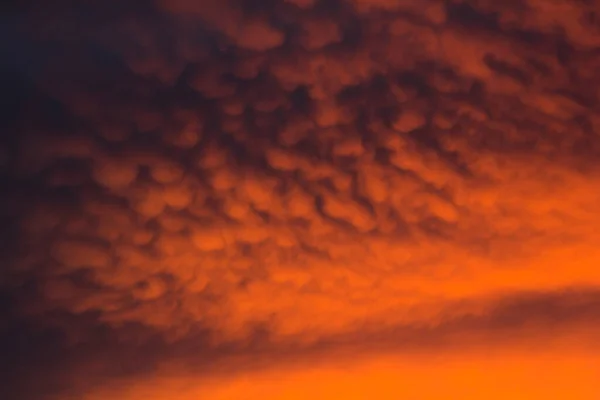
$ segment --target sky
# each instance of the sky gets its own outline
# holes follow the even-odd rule
[[[24,0],[4,5],[0,14],[0,381],[5,400],[297,400],[399,400],[599,399],[600,345],[600,211],[600,6],[595,0],[130,0]]]

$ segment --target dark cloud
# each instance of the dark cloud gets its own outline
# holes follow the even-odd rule
[[[257,372],[276,364],[284,368],[288,366],[320,363],[328,359],[359,358],[376,354],[442,354],[450,349],[457,349],[462,352],[493,346],[500,349],[521,346],[545,349],[549,346],[555,346],[568,335],[575,333],[576,340],[591,354],[598,350],[594,340],[600,328],[600,295],[594,290],[581,289],[552,293],[528,293],[497,301],[483,301],[487,304],[485,312],[476,311],[456,316],[448,309],[443,320],[438,323],[413,324],[381,327],[366,324],[343,334],[322,338],[308,345],[293,342],[275,343],[270,340],[268,332],[259,326],[244,340],[227,342],[216,346],[210,345],[205,331],[200,330],[175,341],[166,341],[160,333],[136,324],[126,324],[115,330],[101,325],[93,314],[78,316],[55,313],[51,316],[52,322],[43,329],[13,319],[9,328],[3,330],[2,350],[4,355],[2,369],[8,379],[3,382],[8,398],[77,398],[115,384],[120,385],[138,381],[147,382],[171,365],[199,378],[232,375],[249,370]],[[465,308],[464,304],[453,304],[452,308]]]
[[[9,380],[31,392],[16,397],[33,399],[115,376],[142,373],[167,359],[188,361],[191,346],[211,360],[306,352],[328,341],[361,347],[371,335],[387,335],[391,326],[432,341],[413,346],[431,346],[448,332],[481,334],[490,343],[504,340],[493,332],[519,331],[523,320],[537,320],[529,337],[542,337],[553,325],[566,331],[597,326],[596,295],[564,288],[597,287],[600,281],[597,270],[600,185],[596,57],[599,35],[593,2],[540,2],[343,0],[230,1],[63,1],[49,5],[31,1],[10,5],[2,18],[2,133],[0,137],[1,243],[2,343],[14,364]],[[516,307],[505,302],[532,291],[551,294],[538,299],[518,299]],[[32,387],[27,375],[49,388]]]

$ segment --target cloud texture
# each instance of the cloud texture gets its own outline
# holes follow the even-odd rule
[[[101,386],[113,376],[144,374],[165,362],[181,363],[201,372],[208,363],[232,370],[231,358],[274,365],[301,354],[321,354],[337,347],[371,353],[373,341],[400,353],[420,349],[504,344],[514,335],[536,341],[562,335],[587,337],[600,326],[600,231],[600,149],[598,101],[600,27],[595,2],[558,0],[521,2],[409,0],[182,0],[114,2],[65,0],[49,4],[31,1],[10,7],[3,19],[3,78],[7,85],[0,150],[2,245],[3,268],[0,274],[2,333],[15,395],[35,399]],[[30,378],[47,387],[23,395]]]

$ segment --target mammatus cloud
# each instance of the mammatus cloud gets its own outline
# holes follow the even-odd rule
[[[600,188],[596,55],[600,35],[593,2],[551,1],[522,2],[381,0],[177,1],[127,3],[62,1],[60,5],[24,4],[8,12],[5,79],[9,82],[0,155],[3,233],[2,312],[6,320],[3,336],[18,364],[12,372],[18,384],[64,355],[64,372],[45,380],[83,388],[117,375],[144,373],[164,361],[205,365],[238,356],[277,364],[276,355],[326,352],[338,346],[373,351],[367,344],[375,337],[397,352],[430,348],[452,333],[485,345],[506,343],[519,332],[531,340],[551,337],[550,327],[568,335],[597,331],[599,214]],[[76,382],[76,369],[89,371],[87,381]],[[118,373],[108,368],[129,354]],[[451,339],[446,346],[465,347],[465,340]],[[43,392],[66,393],[59,383]],[[28,394],[29,398],[44,398],[41,389]]]

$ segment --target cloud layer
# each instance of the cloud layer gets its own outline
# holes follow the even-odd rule
[[[522,321],[533,321],[526,337],[548,337],[547,330],[596,332],[598,325],[600,187],[597,55],[600,33],[593,2],[553,1],[504,2],[419,0],[145,1],[121,3],[63,1],[56,5],[25,3],[10,10],[2,26],[11,42],[2,43],[7,103],[0,149],[2,241],[1,308],[6,321],[3,337],[23,363],[15,381],[23,381],[34,363],[41,371],[61,354],[74,354],[68,368],[89,368],[89,381],[104,379],[125,345],[133,349],[130,358],[150,357],[123,367],[123,374],[137,373],[166,359],[190,362],[190,345],[214,363],[233,355],[259,359],[258,353],[274,355],[321,349],[323,343],[361,347],[377,336],[398,351],[410,351],[396,333],[418,348],[432,346],[449,330],[491,344],[504,341],[493,332],[522,332]],[[431,343],[413,343],[415,333],[431,332]],[[60,381],[77,387],[66,371]],[[46,350],[39,352],[24,350],[35,344]]]

